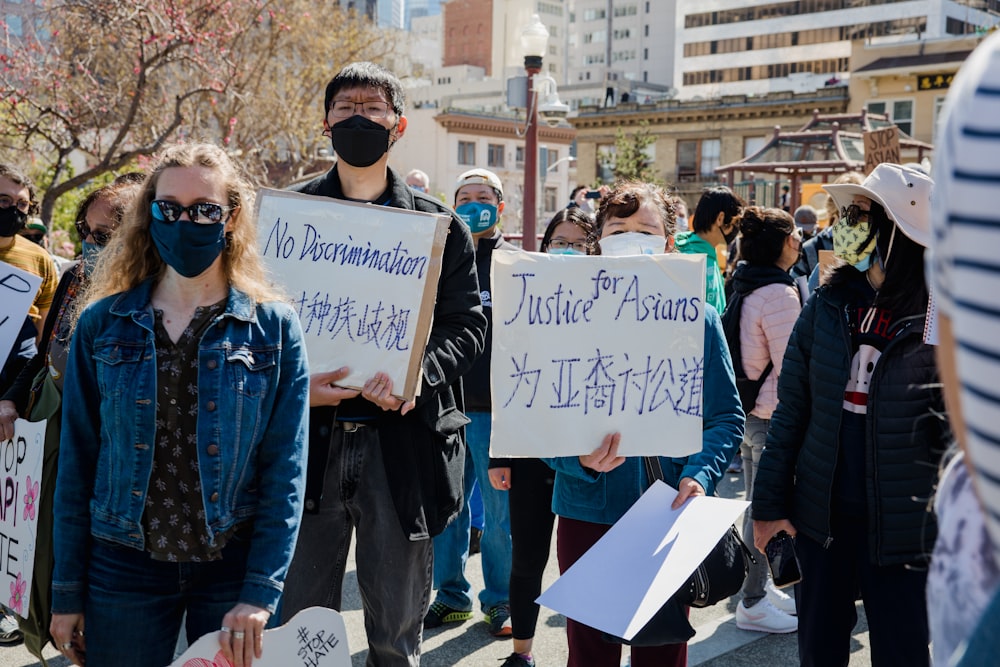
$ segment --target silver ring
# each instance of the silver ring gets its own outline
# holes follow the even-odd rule
[[[68,650],[72,649],[72,644],[71,642],[67,642],[62,644],[62,650]]]
[[[230,633],[231,631],[229,627],[224,625],[222,627],[221,625],[220,631],[226,633]]]
[[[245,632],[243,631],[233,631],[232,634],[233,638],[236,639],[242,640],[245,636]]]

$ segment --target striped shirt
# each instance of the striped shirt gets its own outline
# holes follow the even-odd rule
[[[0,251],[0,261],[41,277],[42,281],[28,314],[40,329],[41,323],[37,323],[41,311],[48,310],[52,303],[58,283],[59,277],[50,255],[44,249],[23,237],[17,234],[11,247]]]
[[[986,522],[995,544],[1000,545],[1000,382],[1000,258],[1000,32],[986,39],[967,60],[950,88],[940,125],[933,172],[936,183],[932,198],[934,236],[929,276],[939,311],[951,320],[956,342],[956,368],[960,382],[960,405],[965,422],[969,458],[977,472],[977,488],[986,512]]]

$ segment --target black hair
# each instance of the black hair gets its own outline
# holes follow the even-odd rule
[[[548,248],[557,227],[561,224],[567,222],[575,225],[581,229],[585,234],[588,245],[592,250],[594,244],[595,234],[595,223],[592,216],[578,207],[572,207],[560,210],[555,214],[546,227],[539,250],[544,253]]]
[[[690,219],[691,229],[696,232],[708,232],[714,225],[719,213],[724,213],[723,225],[728,225],[734,218],[738,217],[743,206],[742,200],[738,197],[726,186],[717,186],[704,189],[693,214]]]
[[[371,62],[355,62],[346,66],[331,79],[326,88],[324,102],[324,118],[329,111],[331,102],[336,94],[342,89],[353,88],[375,88],[383,92],[397,117],[403,115],[405,107],[405,98],[402,85],[398,77],[382,66]]]
[[[627,218],[635,213],[644,203],[652,204],[659,212],[663,223],[665,236],[668,240],[674,235],[676,227],[676,214],[674,208],[674,199],[667,194],[663,188],[652,183],[637,181],[622,181],[617,183],[609,194],[603,198],[596,214],[596,222],[595,235],[600,238],[604,223],[608,217]]]
[[[752,206],[744,209],[740,221],[739,252],[740,258],[755,266],[774,266],[781,257],[787,239],[795,230],[794,220],[790,214],[780,209]]]
[[[3,177],[27,189],[29,196],[29,207],[26,215],[37,215],[39,211],[39,204],[37,200],[37,193],[33,182],[28,176],[13,166],[5,163],[0,163],[0,177]]]

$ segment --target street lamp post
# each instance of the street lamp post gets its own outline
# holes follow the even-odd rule
[[[527,75],[527,101],[528,115],[526,128],[522,219],[523,223],[522,247],[530,252],[536,250],[536,232],[538,169],[538,110],[535,86],[535,76],[541,73],[543,55],[546,49],[549,33],[537,14],[534,14],[530,23],[522,29],[520,39],[524,54],[524,64]]]

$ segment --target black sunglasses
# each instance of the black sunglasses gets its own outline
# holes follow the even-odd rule
[[[113,234],[114,230],[91,230],[85,220],[76,220],[75,227],[82,243],[88,236],[92,236],[96,245],[101,246],[106,246]]]
[[[855,226],[863,221],[868,221],[870,213],[868,210],[861,209],[857,204],[852,204],[841,208],[841,219],[849,226]]]
[[[200,224],[214,224],[224,222],[230,217],[226,214],[232,211],[235,207],[224,206],[208,202],[197,203],[190,206],[184,206],[175,202],[164,200],[154,200],[151,206],[151,212],[153,217],[158,220],[173,223],[178,221],[186,211],[191,221]]]

